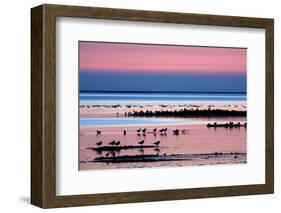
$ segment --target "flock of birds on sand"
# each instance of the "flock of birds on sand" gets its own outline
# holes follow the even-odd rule
[[[113,146],[118,146],[120,145],[120,141],[116,141],[114,140],[110,142],[107,144]],[[110,151],[112,152],[108,152],[104,155],[107,157],[109,157],[110,153],[112,157],[115,157],[116,155],[114,151]],[[158,151],[160,151],[159,147],[158,147],[160,143],[160,140],[156,141],[153,144],[157,146],[155,150]],[[145,141],[143,140],[140,141],[136,143],[141,146],[143,145]],[[95,144],[99,147],[103,144],[103,141],[100,141]],[[142,148],[140,151],[143,152]]]
[[[115,146],[119,146],[120,145],[120,141],[116,141],[114,140],[110,142],[109,141],[108,145]],[[156,141],[153,143],[153,144],[157,146],[159,146],[160,142],[160,140]],[[100,147],[103,143],[103,141],[100,141],[95,144]],[[138,145],[143,145],[145,141],[143,140],[140,141],[136,143],[140,144]]]
[[[146,133],[153,133],[155,136],[157,133],[157,128],[154,128],[153,131],[148,132],[146,128],[142,129],[140,127],[137,131],[136,129],[137,135],[141,136],[141,132],[143,136],[146,136]],[[172,130],[172,131],[174,135],[179,135],[180,133],[180,132],[185,135],[186,131],[185,129],[181,130],[177,129],[176,129]],[[167,132],[168,128],[163,128],[159,130],[161,136],[162,135],[167,135]],[[102,131],[100,130],[96,130],[96,135],[98,135],[102,134]],[[127,133],[127,131],[125,130],[123,130],[123,135],[126,135]]]
[[[154,134],[155,137],[157,133],[157,128],[155,128],[151,131],[148,131],[147,128],[143,128],[143,129],[140,128],[136,130],[137,135],[141,137],[141,133],[144,136],[146,136],[146,133],[150,133]],[[172,130],[173,135],[185,134],[186,132],[186,130],[185,129],[181,130],[177,129],[173,129],[175,130]],[[107,142],[107,146],[120,146],[122,142],[113,140],[108,143]],[[161,136],[166,136],[168,128],[162,128],[158,130]],[[156,151],[159,151],[160,140],[158,140],[152,143],[156,146]],[[144,145],[145,141],[146,140],[141,140],[137,142],[137,145],[140,146]],[[115,152],[107,152],[105,155],[107,158],[110,154],[111,153],[112,157],[115,157]],[[99,147],[101,146],[105,143],[102,141],[100,141],[95,144]],[[96,130],[96,135],[101,135],[102,133],[102,131],[100,130]],[[124,136],[128,133],[127,132],[126,130],[123,130],[123,134]]]
[[[186,130],[184,128],[183,130],[175,129],[176,130],[172,130],[173,134],[175,135],[179,135],[180,131],[183,134],[185,134]],[[142,133],[144,135],[146,134],[147,130],[146,128],[142,129],[138,129],[137,132],[139,136]],[[166,135],[167,133],[168,128],[167,130],[167,128],[163,128],[159,130],[159,131],[161,135]],[[147,132],[149,133],[153,133],[155,136],[157,133],[157,128],[154,128],[152,132]],[[126,134],[125,129],[123,133]]]

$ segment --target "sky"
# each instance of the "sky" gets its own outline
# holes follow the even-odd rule
[[[237,92],[246,92],[246,85],[247,49],[243,48],[233,48],[188,46],[164,45],[142,44],[117,43],[97,42],[79,42],[79,65],[80,91],[131,91],[146,92],[150,91],[157,92]]]

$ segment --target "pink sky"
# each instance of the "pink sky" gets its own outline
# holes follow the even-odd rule
[[[80,42],[80,70],[90,72],[138,72],[147,73],[151,72],[156,73],[218,73],[234,73],[241,74],[246,72],[246,55],[247,49],[243,48],[215,48],[205,47],[183,46],[154,45],[110,43],[94,42]]]

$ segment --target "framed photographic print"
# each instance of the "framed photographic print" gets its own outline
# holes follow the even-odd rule
[[[274,193],[274,141],[273,137],[274,125],[273,72],[274,66],[273,19],[162,12],[58,5],[42,5],[31,9],[31,50],[32,115],[31,168],[31,203],[42,208],[170,200]]]

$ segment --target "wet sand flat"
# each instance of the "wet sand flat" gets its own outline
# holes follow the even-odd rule
[[[80,127],[80,170],[97,169],[130,168],[156,167],[201,165],[223,164],[246,163],[246,128],[235,128],[231,129],[221,128],[208,128],[202,124],[194,125],[173,125],[139,126],[97,127]],[[174,155],[199,154],[210,154],[216,157],[208,158],[195,158],[190,160],[170,161],[140,162],[112,163],[109,162],[105,163],[90,162],[97,158],[105,157],[107,154],[109,158],[113,153],[107,152],[98,152],[88,148],[98,147],[95,143],[102,141],[104,147],[113,140],[120,141],[120,146],[129,145],[134,146],[139,145],[138,142],[144,140],[143,145],[152,145],[156,141],[161,141],[157,148],[141,149],[143,148],[124,150],[120,150],[114,153],[115,157],[127,155],[131,156],[152,155],[159,156],[163,155],[167,156]],[[215,156],[215,152],[216,153],[243,153],[243,155],[236,156],[234,155],[228,155]],[[163,128],[167,128],[166,134],[161,134],[158,130]],[[137,133],[137,129],[143,129],[146,128],[146,133]],[[178,135],[173,133],[176,128],[180,130]],[[96,130],[102,131],[98,136]],[[157,128],[156,134],[152,129]],[[126,135],[123,134],[126,129]]]

